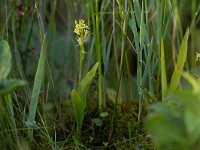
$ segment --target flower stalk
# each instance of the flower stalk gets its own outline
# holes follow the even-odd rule
[[[78,87],[78,92],[80,92],[80,86],[82,71],[82,64],[84,57],[85,52],[84,49],[84,43],[87,36],[89,32],[88,29],[89,31],[89,27],[85,24],[84,20],[82,20],[80,19],[78,23],[75,19],[75,28],[74,32],[77,34],[77,38],[76,39],[80,47],[80,53],[79,68],[79,72]]]

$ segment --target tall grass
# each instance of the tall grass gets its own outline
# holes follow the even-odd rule
[[[102,72],[102,56],[100,40],[100,33],[99,35],[100,31],[99,26],[100,22],[99,17],[99,0],[95,0],[94,4],[92,1],[93,0],[90,0],[91,13],[92,19],[93,29],[95,42],[96,56],[99,63],[98,74],[98,82],[99,98],[99,108],[102,109],[105,105],[103,93],[102,76],[103,75]]]

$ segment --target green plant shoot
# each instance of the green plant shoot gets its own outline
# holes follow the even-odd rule
[[[77,40],[80,47],[80,60],[79,65],[80,63],[79,70],[79,75],[78,88],[78,92],[75,90],[74,89],[71,93],[71,98],[73,109],[75,116],[77,126],[76,131],[77,129],[77,134],[80,135],[84,117],[84,111],[86,107],[87,97],[87,92],[92,81],[96,73],[97,67],[98,69],[98,61],[93,67],[85,76],[83,79],[84,80],[81,80],[82,70],[82,64],[84,57],[84,42],[87,35],[89,33],[88,30],[89,29],[87,25],[85,25],[84,20],[79,20],[79,22],[75,21],[75,29],[74,31],[77,35]]]

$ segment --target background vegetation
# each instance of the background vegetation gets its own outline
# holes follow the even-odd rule
[[[200,103],[199,70],[200,32],[200,2],[196,0],[189,1],[185,0],[101,0],[28,0],[20,1],[0,0],[0,149],[136,149],[199,149],[200,135],[199,107]],[[77,42],[75,32],[75,21],[80,19],[84,20],[89,29],[89,33],[84,41],[83,47]],[[84,47],[84,58],[80,64],[80,55]]]

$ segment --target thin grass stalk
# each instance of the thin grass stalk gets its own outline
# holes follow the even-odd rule
[[[182,41],[183,37],[183,31],[182,27],[181,20],[178,7],[178,2],[179,1],[175,0],[173,2],[173,10],[174,16],[173,16],[176,22],[178,29],[178,30],[180,41]]]
[[[102,69],[101,52],[100,44],[99,29],[99,19],[98,4],[98,0],[95,0],[95,8],[94,8],[92,0],[90,0],[91,12],[92,18],[92,22],[94,34],[95,40],[96,53],[97,59],[99,63],[98,72],[99,76],[98,74],[98,82],[99,98],[99,109],[102,109],[103,104],[104,105],[102,83]],[[95,9],[95,14],[94,12]]]
[[[55,16],[56,10],[57,0],[53,0],[52,4],[53,3],[51,10],[50,19],[51,22],[50,23],[53,29],[54,32],[56,27],[55,20]]]
[[[116,121],[118,114],[118,106],[119,102],[118,104],[120,93],[120,91],[122,83],[121,84],[123,72],[124,59],[125,55],[124,50],[124,45],[126,38],[126,25],[128,17],[129,16],[125,15],[125,18],[122,19],[123,28],[122,35],[123,33],[122,42],[121,56],[119,72],[120,73],[119,76],[119,82],[118,80],[116,95],[114,103],[114,109],[112,115],[111,126],[109,136],[109,140],[111,139],[114,126],[114,122]],[[127,0],[125,1],[125,5],[127,9]]]
[[[113,34],[112,32],[113,36],[113,42],[114,52],[116,63],[116,67],[117,77],[119,81],[119,72],[118,61],[117,50],[116,45],[115,30],[115,12],[116,14],[115,9],[115,0],[113,0],[113,4],[112,2],[113,8],[113,13],[112,11],[113,15],[112,19],[113,23],[112,22],[113,30]]]
[[[128,53],[126,50],[125,57],[126,67],[127,71],[128,81],[128,85],[126,86],[131,87],[132,87],[132,83],[131,76],[130,67],[128,59]],[[126,89],[130,92],[128,92],[129,96],[129,99],[132,100],[133,99],[133,95],[132,88],[131,88]]]
[[[132,88],[129,87],[132,87],[132,81],[131,76],[130,67],[128,59],[128,51],[125,51],[125,63],[127,70],[126,74],[127,72],[128,84],[126,85],[127,87],[127,94],[129,95],[129,99],[133,99],[133,97]],[[129,31],[127,31],[128,29],[129,16],[130,12],[130,5],[127,4],[130,3],[130,4],[132,3],[128,0],[126,1],[125,2],[125,11],[127,12],[126,16],[127,15],[125,19],[126,19],[126,23],[124,27],[123,28],[124,31],[122,32],[126,33]],[[125,46],[127,42],[128,36],[129,35],[125,35],[124,40],[124,48],[125,50]]]
[[[7,0],[5,0],[5,15],[6,17],[5,26],[3,30],[3,32],[6,32],[6,38],[8,42],[9,40],[8,27],[8,20],[10,17],[8,15],[8,7]],[[2,35],[2,40],[3,38],[3,33]]]
[[[17,131],[17,126],[16,125],[14,112],[13,107],[12,99],[10,94],[5,97],[5,98],[8,110],[9,110],[10,116],[10,122],[11,120],[10,124],[11,123],[14,130],[13,133],[14,131],[14,135],[13,136],[15,137],[15,141],[18,148],[20,147],[19,137]]]
[[[11,26],[13,34],[12,38],[14,49],[15,62],[20,76],[22,80],[26,81],[26,79],[23,69],[22,60],[20,56],[19,49],[18,51],[18,46],[17,42],[18,44],[16,33],[15,18],[14,12],[11,19],[12,19],[12,26]],[[27,100],[29,97],[31,92],[29,91],[31,91],[29,86],[27,86],[23,88],[26,89],[24,90],[26,91],[24,92]]]
[[[82,92],[81,91],[80,86],[81,81],[82,69],[82,64],[84,57],[84,55],[83,51],[84,53],[84,48],[83,44],[80,44],[80,54],[79,67],[79,74],[78,87],[78,93]]]
[[[156,8],[157,14],[157,15],[155,19],[156,24],[155,22],[154,27],[156,39],[156,43],[157,53],[159,57],[160,55],[160,48],[161,44],[160,43],[162,33],[163,35],[162,31],[163,31],[162,27],[166,25],[164,24],[163,23],[163,18],[164,14],[163,9],[162,1],[158,1],[156,0],[156,5],[155,5],[157,9]],[[157,80],[155,87],[156,85],[156,89],[155,90],[157,94],[160,92],[160,78],[161,72],[160,74],[161,70],[160,65],[158,65],[158,68],[156,73],[157,75],[156,81]],[[158,61],[159,63],[160,59],[158,56]]]
[[[32,34],[33,30],[34,22],[35,22],[36,12],[36,7],[37,3],[35,3],[34,11],[32,16],[31,19],[31,26],[30,24],[28,35],[28,39],[26,43],[26,50],[24,56],[24,70],[25,72],[27,62],[28,54],[29,50],[28,52],[28,48],[30,44]]]
[[[160,63],[161,67],[161,78],[162,84],[161,82],[162,90],[162,100],[164,100],[165,94],[166,96],[167,88],[167,79],[166,75],[165,62],[165,56],[164,51],[165,53],[164,48],[164,41],[162,37],[161,42],[161,57],[160,55],[161,65]]]
[[[96,5],[96,24],[95,22],[96,28],[96,33],[95,33],[97,40],[97,59],[99,63],[98,72],[99,72],[98,81],[99,98],[99,109],[102,109],[103,105],[104,107],[103,93],[102,78],[102,65],[101,56],[102,58],[101,53],[100,43],[99,30],[99,14],[98,10],[99,6],[98,7],[99,0],[97,0],[95,1]]]
[[[51,8],[50,8],[51,10],[49,18],[50,22],[49,21],[50,32],[48,34],[48,38],[47,36],[48,41],[53,41],[56,34],[56,22],[55,18],[56,10],[57,0],[51,0]],[[57,49],[52,49],[51,52],[51,56],[53,59],[54,60],[55,60],[55,56]],[[55,67],[53,63],[52,65],[51,65],[53,73],[55,71]]]
[[[194,69],[195,67],[195,41],[194,43],[196,34],[195,33],[196,29],[196,25],[194,23],[194,25],[191,29],[191,42],[192,40],[191,45],[191,68]],[[191,16],[192,20],[196,18],[195,16],[196,12],[196,0],[194,0],[192,1],[191,10]]]
[[[137,67],[137,78],[138,82],[137,85],[139,96],[139,102],[138,117],[138,122],[140,122],[141,118],[142,107],[143,99],[143,93],[142,89],[143,81],[142,83],[143,77],[143,70],[142,72],[143,66],[143,60],[142,56],[144,52],[143,53],[144,49],[144,17],[143,2],[142,3],[142,8],[140,18],[140,48],[138,52]]]
[[[23,14],[20,15],[21,19],[20,27],[19,28],[18,40],[17,44],[19,45],[17,46],[18,48],[21,43],[22,41],[22,36],[24,32],[25,27],[24,29],[25,25],[25,20],[26,18],[25,17],[28,12],[28,7],[30,3],[29,2],[31,1],[27,0],[24,2],[24,4],[21,2],[22,3],[20,4],[25,6],[24,12],[20,12]],[[14,8],[17,7],[17,4],[13,3],[13,6]],[[32,26],[29,27],[32,28]]]
[[[1,121],[0,127],[0,131],[2,131],[4,132],[1,132],[0,136],[1,138],[1,142],[4,142],[4,145],[0,144],[0,148],[3,149],[5,149],[5,145],[7,149],[14,149],[12,142],[13,140],[12,134],[11,134],[8,132],[7,131],[10,127],[12,130],[12,123],[11,123],[9,118],[8,120],[8,113],[6,111],[4,106],[3,105],[3,99],[4,101],[3,97],[0,96],[0,123]],[[9,145],[8,143],[9,141]],[[5,134],[2,134],[3,133]]]
[[[114,108],[112,116],[111,125],[110,133],[109,138],[110,141],[112,135],[114,124],[114,123],[116,120],[118,113],[118,102],[120,91],[122,76],[123,72],[122,69],[123,65],[124,53],[122,53],[123,55],[121,57],[120,69],[119,67],[120,71],[119,81],[118,82],[116,95],[114,104]]]
[[[173,25],[172,38],[172,59],[173,65],[175,68],[176,62],[176,53],[177,49],[176,51],[176,44],[175,46],[176,41],[176,37],[177,33],[176,35],[177,31],[177,24],[176,19],[177,21],[176,16],[177,18],[177,13],[175,12],[173,21]]]
[[[122,70],[123,66],[125,54],[124,50],[125,46],[125,36],[124,34],[122,38],[121,49],[121,57],[122,55],[120,62],[120,74],[122,74],[123,70],[123,68]],[[117,105],[119,104],[119,112],[121,112],[121,108],[123,101],[122,103],[123,95],[123,90],[122,92],[123,84],[123,76],[121,76],[119,84],[120,84],[120,88],[119,91],[116,92],[120,92],[119,97],[116,99],[120,99],[116,101]],[[123,31],[125,34],[126,25],[126,21],[124,18],[123,25]]]

